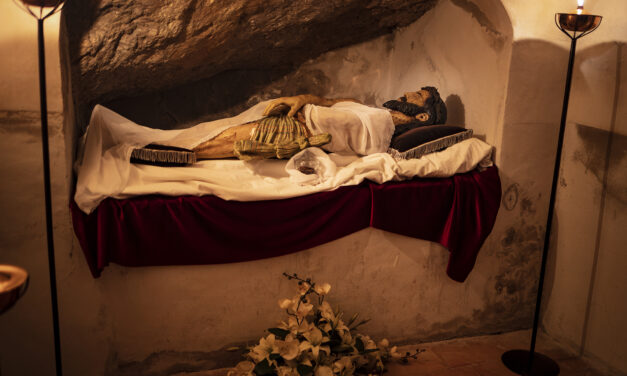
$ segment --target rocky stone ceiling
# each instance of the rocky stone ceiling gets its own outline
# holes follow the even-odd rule
[[[62,33],[64,80],[71,83],[71,95],[80,113],[95,104],[144,95],[200,82],[210,85],[213,77],[223,81],[225,72],[260,71],[287,73],[303,62],[330,50],[364,41],[391,32],[394,28],[412,23],[435,5],[438,0],[210,0],[68,0],[64,10]],[[277,77],[275,73],[266,77],[266,81]]]

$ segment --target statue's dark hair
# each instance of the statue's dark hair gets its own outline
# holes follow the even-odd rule
[[[434,119],[432,124],[445,124],[447,119],[447,111],[445,102],[442,100],[438,91],[435,87],[427,86],[420,89],[425,90],[431,94],[429,99],[427,100],[427,104],[431,110],[430,117]]]

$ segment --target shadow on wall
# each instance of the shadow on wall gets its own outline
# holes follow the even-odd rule
[[[522,307],[533,307],[548,208],[549,197],[564,90],[569,50],[541,40],[523,40],[514,43],[503,129],[500,170],[504,190],[502,210],[499,214],[502,223],[507,223],[501,242],[503,257],[512,262],[503,262],[495,282],[506,287],[502,292],[502,298]],[[614,123],[622,117],[616,115],[624,112],[618,99],[621,81],[618,73],[613,85],[598,84],[594,75],[612,75],[615,66],[621,70],[623,44],[604,43],[578,50],[576,55],[570,104],[566,127],[565,151],[572,150],[562,155],[562,166],[570,169],[579,164],[603,186],[606,173],[610,177],[605,188],[608,196],[617,199],[612,202],[622,205],[627,201],[627,182],[624,174],[619,178],[621,166],[624,172],[627,138]],[[558,216],[553,217],[553,230],[544,290],[543,311],[548,307],[544,302],[549,302],[557,284],[556,278],[565,278],[565,272],[556,268],[558,238],[574,236],[566,230],[558,234]],[[531,312],[526,310],[524,314],[514,313],[520,321],[531,325]],[[587,234],[577,236],[593,237],[602,229],[592,226]],[[559,191],[567,189],[566,176],[561,175]],[[583,296],[591,294],[591,290],[578,292]],[[552,314],[573,315],[566,312]],[[615,207],[604,210],[621,210]],[[606,98],[615,98],[612,103]],[[571,275],[566,278],[578,278]]]
[[[451,94],[446,98],[445,102],[447,110],[447,124],[456,125],[465,125],[465,110],[464,105],[459,95],[455,94]]]
[[[329,79],[321,70],[308,70],[289,73],[287,69],[277,67],[272,70],[233,70],[221,73],[211,78],[184,85],[168,90],[131,98],[121,98],[102,104],[138,123],[152,128],[167,129],[185,128],[199,123],[236,115],[261,101],[282,96],[289,96],[307,93],[323,96],[330,85]]]
[[[207,79],[184,85],[175,88],[137,97],[119,98],[102,104],[139,124],[153,128],[166,129],[186,128],[201,122],[232,116],[245,110],[248,106],[248,100],[269,82],[273,81],[285,74],[286,70],[230,70]]]
[[[605,175],[611,171],[617,173],[621,171],[627,171],[627,135],[612,132],[587,125],[576,123],[576,136],[581,140],[582,146],[576,150],[571,157],[573,162],[581,164],[585,169],[586,173],[593,174],[600,184],[604,184]],[[613,179],[609,179],[605,188],[608,195],[615,199],[623,205],[627,206],[627,177],[624,175],[616,174]],[[612,155],[608,157],[607,153],[610,146]],[[607,170],[605,168],[606,164],[609,164]]]
[[[580,50],[577,55],[576,68],[580,68],[583,63],[588,71],[593,67],[604,67],[594,72],[598,75],[606,77],[606,82],[597,82],[595,76],[591,79],[585,76],[585,71],[577,70],[577,74],[584,77],[574,77],[576,87],[585,90],[583,95],[574,95],[575,101],[571,123],[575,123],[572,131],[580,143],[571,155],[565,156],[571,161],[584,167],[586,174],[592,174],[600,185],[605,185],[607,195],[623,205],[627,205],[627,175],[619,173],[627,169],[627,128],[625,116],[627,110],[624,94],[625,89],[620,86],[625,83],[627,49],[624,43],[604,43]],[[606,182],[606,174],[610,174]]]
[[[489,287],[496,291],[493,307],[501,307],[499,314],[508,318],[510,328],[531,328],[548,206],[551,179],[561,110],[568,52],[557,45],[540,40],[522,40],[513,43],[501,146],[499,168],[503,190],[501,209],[494,233],[499,234],[501,238],[495,241],[495,255],[498,259],[499,268]],[[552,271],[548,270],[547,285],[551,284]]]
[[[96,15],[100,7],[102,0],[83,1],[77,0],[67,0],[61,13],[60,32],[59,44],[61,52],[60,55],[64,95],[65,101],[77,102],[74,95],[80,92],[79,79],[71,79],[71,67],[76,56],[81,56],[81,48],[80,43],[91,28],[96,20]],[[69,33],[68,29],[69,19],[74,26]]]

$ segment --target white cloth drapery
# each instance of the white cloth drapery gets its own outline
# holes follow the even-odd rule
[[[77,205],[86,213],[93,211],[104,198],[111,197],[121,199],[144,194],[185,195],[215,195],[228,200],[248,201],[281,199],[330,190],[345,185],[356,185],[366,179],[379,183],[416,177],[446,177],[472,170],[478,166],[491,164],[492,147],[477,139],[469,139],[440,152],[429,154],[418,159],[396,161],[386,152],[394,128],[389,112],[350,102],[341,102],[329,108],[307,105],[305,111],[308,126],[316,133],[323,132],[331,133],[333,140],[327,150],[335,153],[311,152],[323,168],[316,178],[304,176],[296,169],[294,160],[307,150],[296,155],[290,160],[265,160],[243,161],[230,159],[201,161],[189,167],[161,167],[129,163],[132,149],[152,143],[191,148],[216,136],[230,127],[261,118],[267,102],[262,102],[237,116],[204,123],[182,130],[159,130],[141,126],[102,106],[95,106],[87,131],[80,142],[76,169],[78,177],[75,198]]]

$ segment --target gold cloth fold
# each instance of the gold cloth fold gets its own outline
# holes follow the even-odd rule
[[[239,140],[234,143],[234,153],[238,158],[243,160],[276,158],[281,159],[288,159],[300,151],[308,147],[313,146],[318,147],[331,142],[331,135],[327,133],[320,134],[312,136],[306,126],[290,116],[271,116],[259,120],[257,126],[248,140]]]

